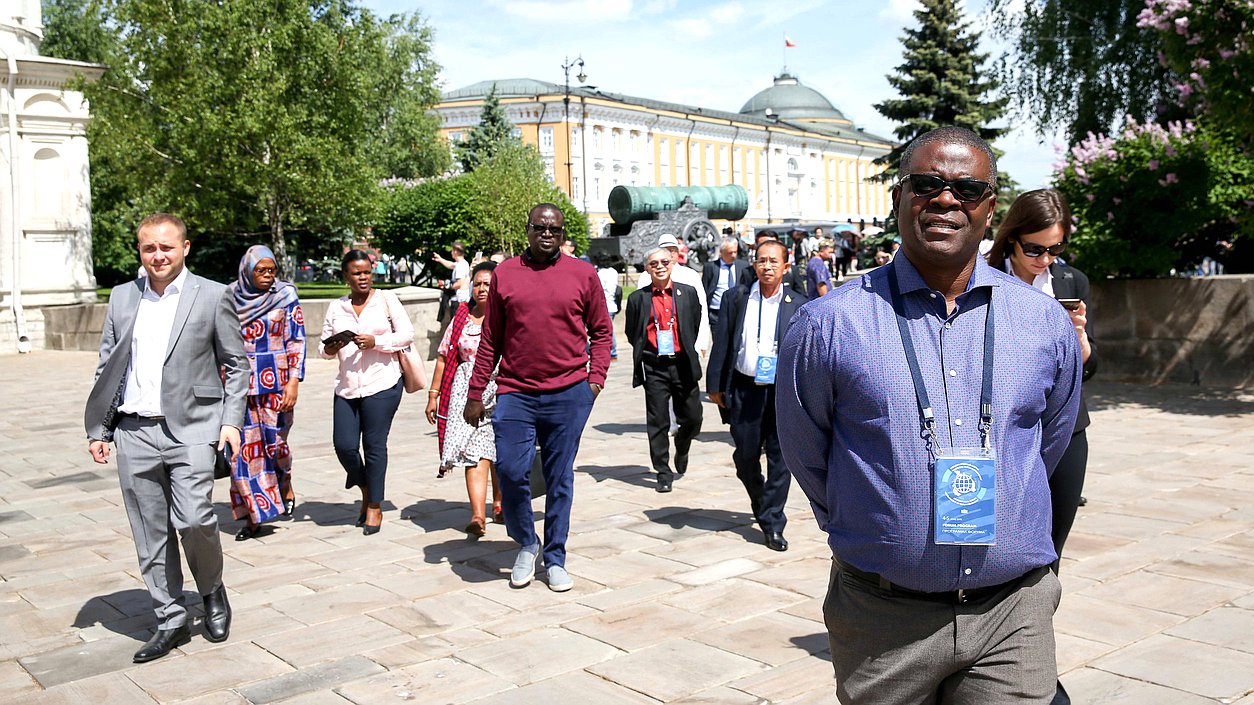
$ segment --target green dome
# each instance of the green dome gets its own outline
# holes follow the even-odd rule
[[[796,77],[785,73],[775,78],[773,86],[758,92],[738,111],[742,114],[764,117],[776,117],[782,120],[813,121],[834,121],[852,124],[849,120],[838,110],[819,92],[802,84]]]

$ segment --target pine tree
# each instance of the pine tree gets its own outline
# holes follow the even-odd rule
[[[513,135],[514,126],[502,108],[494,84],[484,102],[482,110],[480,123],[470,130],[466,138],[457,147],[457,155],[464,172],[470,173],[497,153],[502,145],[511,141],[519,141]]]
[[[894,181],[898,177],[900,159],[905,146],[917,136],[940,126],[955,125],[968,128],[990,141],[1006,132],[1006,128],[992,127],[991,123],[1004,116],[1007,99],[985,97],[999,88],[999,82],[990,75],[985,76],[982,65],[989,55],[977,52],[980,33],[971,30],[956,0],[921,0],[922,8],[913,13],[920,26],[906,30],[902,42],[905,48],[904,61],[887,80],[903,97],[887,100],[874,106],[883,116],[903,124],[893,131],[902,144],[874,162],[888,167],[875,180]]]

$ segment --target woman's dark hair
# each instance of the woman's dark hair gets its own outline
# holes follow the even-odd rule
[[[347,268],[351,262],[358,261],[362,261],[371,262],[371,258],[368,252],[358,249],[350,249],[342,258],[341,272],[347,273]]]
[[[995,269],[1004,269],[1004,262],[1009,257],[1013,247],[1013,242],[1023,235],[1043,231],[1057,224],[1062,225],[1063,241],[1069,242],[1072,225],[1070,211],[1064,197],[1053,189],[1040,189],[1022,193],[1009,208],[999,228],[987,257],[988,264]]]
[[[497,267],[497,263],[490,261],[484,261],[474,266],[471,273],[471,277],[472,281],[477,274],[481,272],[492,272]]]

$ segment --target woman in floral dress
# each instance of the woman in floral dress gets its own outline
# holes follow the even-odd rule
[[[473,428],[461,416],[467,400],[468,387],[479,342],[488,293],[495,263],[485,262],[476,266],[471,274],[472,308],[463,307],[447,330],[438,350],[437,366],[433,378],[437,384],[430,390],[426,414],[428,421],[440,427],[441,453],[440,478],[458,466],[466,468],[466,486],[471,505],[472,517],[465,530],[474,537],[486,534],[486,497],[488,480],[491,479],[493,492],[493,522],[503,523],[497,478],[494,466],[495,456],[494,436],[490,421]],[[495,383],[491,382],[484,391],[484,406],[491,407],[494,403]]]
[[[248,520],[235,536],[238,542],[258,536],[262,524],[282,516],[290,516],[295,507],[295,496],[291,480],[291,457],[287,441],[297,400],[299,383],[303,378],[306,347],[303,315],[295,287],[290,283],[276,280],[277,266],[273,252],[262,244],[249,249],[241,260],[238,279],[231,286],[251,371],[242,446],[233,470],[230,494],[234,518]]]

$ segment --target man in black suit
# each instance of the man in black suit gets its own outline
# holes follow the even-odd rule
[[[667,248],[657,248],[647,254],[644,263],[652,285],[637,290],[628,297],[626,308],[626,333],[633,347],[633,386],[645,386],[646,421],[652,465],[657,475],[656,492],[671,492],[673,480],[686,472],[690,447],[703,424],[699,384],[701,372],[696,340],[703,312],[696,288],[672,281],[672,272],[677,263]],[[675,435],[674,472],[670,466],[668,431],[672,404],[678,425]]]
[[[738,259],[739,241],[733,237],[729,237],[720,242],[718,258],[705,263],[702,275],[702,282],[705,290],[711,330],[717,327],[722,298],[727,291],[735,287],[740,280],[742,274],[750,269],[746,261]]]
[[[783,281],[790,267],[790,254],[787,246],[775,240],[765,240],[758,245],[754,266],[759,280],[751,286],[739,286],[725,294],[707,371],[707,391],[712,401],[730,411],[730,428],[735,447],[733,458],[738,477],[746,488],[754,515],[765,536],[766,545],[773,550],[786,551],[788,544],[783,535],[786,519],[784,511],[790,485],[790,476],[783,460],[776,426],[774,368],[779,344],[788,330],[793,315],[806,300],[804,295],[784,285]],[[767,458],[767,473],[762,474],[761,457],[764,450]]]

